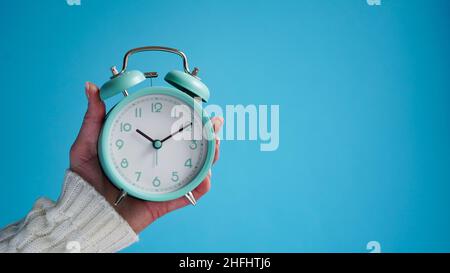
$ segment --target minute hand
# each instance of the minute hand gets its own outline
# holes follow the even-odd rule
[[[161,140],[161,144],[162,143],[169,139],[175,135],[181,132],[188,127],[192,125],[192,122],[187,125],[181,128],[177,131],[166,137]]]

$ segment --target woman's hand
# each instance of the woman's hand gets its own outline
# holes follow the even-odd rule
[[[91,83],[87,82],[85,88],[86,95],[88,99],[88,108],[81,128],[79,134],[70,151],[70,169],[79,175],[94,187],[118,212],[129,224],[137,234],[158,218],[167,213],[190,204],[188,200],[184,197],[169,201],[163,202],[152,202],[144,201],[128,197],[123,200],[118,207],[113,205],[120,193],[118,189],[114,186],[110,182],[103,172],[98,159],[97,148],[97,142],[104,120],[106,112],[104,103],[100,98],[98,87]],[[193,192],[194,196],[197,200],[210,190],[210,173],[204,180]],[[223,118],[213,118],[212,120],[215,133],[219,131],[223,123]],[[218,161],[220,141],[216,139],[216,146],[214,162]]]

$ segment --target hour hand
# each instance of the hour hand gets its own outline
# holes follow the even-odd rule
[[[136,132],[141,135],[148,140],[153,143],[154,143],[155,140],[154,140],[149,136],[140,130],[138,129],[136,129]]]

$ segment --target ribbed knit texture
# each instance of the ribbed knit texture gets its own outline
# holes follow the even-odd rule
[[[44,198],[37,200],[32,209],[24,219],[0,230],[0,252],[116,252],[137,241],[138,237],[129,225],[95,189],[74,172],[67,171],[61,195],[56,203]]]

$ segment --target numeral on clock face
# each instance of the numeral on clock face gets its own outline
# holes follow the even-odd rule
[[[157,103],[152,103],[151,106],[151,111],[154,112],[161,112],[162,108],[162,103],[156,102]]]
[[[133,126],[129,123],[121,123],[120,126],[120,131],[123,132],[127,132],[131,131],[132,127]]]
[[[134,109],[136,110],[134,112],[136,113],[134,113],[136,118],[141,118],[142,116],[142,108],[138,107]]]
[[[125,158],[123,159],[122,159],[121,163],[120,163],[122,168],[127,168],[129,164],[127,159]]]
[[[173,182],[177,182],[179,179],[178,172],[172,172],[172,176],[171,179]]]
[[[136,181],[137,183],[140,179],[142,172],[141,171],[137,171],[135,172],[136,176]]]
[[[195,150],[197,147],[197,141],[196,140],[192,140],[190,146],[189,144],[190,149]]]
[[[153,180],[152,182],[153,186],[158,187],[161,185],[161,182],[158,176],[156,176]]]
[[[190,158],[186,160],[184,166],[190,168],[192,168],[192,159]]]
[[[115,143],[115,144],[118,149],[118,150],[122,149],[122,148],[124,145],[124,141],[121,139],[117,139]]]

